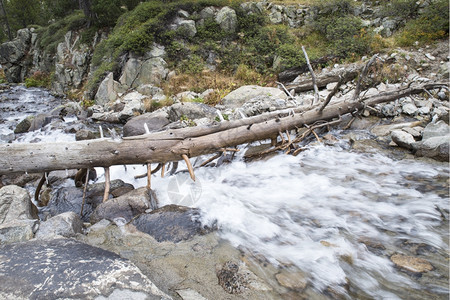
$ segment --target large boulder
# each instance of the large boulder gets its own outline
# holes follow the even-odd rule
[[[173,205],[168,205],[146,214],[142,214],[133,219],[131,223],[139,230],[150,235],[159,242],[168,241],[176,243],[185,240],[187,240],[199,234],[205,234],[210,230],[203,227],[199,220],[200,217],[199,210],[183,206]]]
[[[150,299],[172,299],[156,287],[134,264],[114,253],[70,239],[55,239],[50,241],[38,240],[8,245],[0,247],[0,257],[4,258],[0,266],[0,298],[5,299]]]
[[[171,106],[168,113],[170,121],[174,122],[179,121],[182,116],[186,117],[193,120],[195,119],[199,119],[207,117],[208,118],[214,118],[216,115],[216,109],[209,106],[201,103],[191,102],[180,102],[182,103],[177,103]]]
[[[415,143],[412,145],[416,155],[421,156],[434,158],[441,161],[449,161],[449,153],[450,133],[449,126],[442,120],[435,123],[431,123],[426,126],[423,132],[422,141]]]
[[[37,217],[35,211],[33,211],[33,205],[27,190],[18,186],[12,185],[8,185],[0,189],[0,224],[21,219],[19,220],[36,219]]]
[[[123,127],[123,137],[141,135],[146,133],[145,130],[144,124],[146,124],[150,132],[157,131],[161,130],[162,128],[170,123],[168,113],[164,110],[159,110],[154,112],[145,114],[131,118]]]
[[[287,99],[287,95],[281,90],[277,88],[269,87],[264,87],[253,85],[249,85],[247,86],[243,86],[233,91],[227,95],[222,99],[222,104],[229,108],[237,108],[241,106],[246,102],[250,100],[259,96],[268,96],[277,98],[285,100]]]
[[[438,137],[445,136],[450,134],[449,125],[444,122],[442,120],[435,123],[429,123],[425,128],[423,132],[423,140],[425,140],[434,137]]]
[[[391,137],[393,142],[394,142],[399,146],[408,149],[413,149],[413,144],[415,143],[415,139],[414,138],[411,134],[406,132],[402,130],[395,130],[391,132]]]
[[[149,191],[146,187],[142,187],[119,197],[109,200],[98,205],[90,219],[92,224],[104,219],[112,221],[118,218],[123,218],[127,222],[131,220],[134,217],[153,207],[152,203],[156,203],[156,196],[151,190]]]
[[[143,61],[137,58],[131,57],[126,63],[123,69],[122,75],[119,80],[120,83],[128,87],[134,88],[144,84],[150,84],[159,85],[161,81],[165,79],[168,73],[167,64],[162,57],[154,57],[147,59]]]
[[[222,30],[232,33],[236,31],[237,25],[237,16],[235,11],[231,8],[227,6],[226,6],[221,9],[220,9],[215,18],[215,21],[218,23]]]
[[[0,224],[0,245],[21,242],[29,240],[33,238],[36,231],[38,227],[38,220],[25,220],[19,219],[21,220],[15,220]]]
[[[66,212],[51,218],[44,222],[40,223],[39,229],[36,233],[35,237],[43,239],[51,239],[57,237],[55,236],[72,237],[78,233],[82,233],[83,223],[80,218],[79,215],[73,212]]]
[[[113,77],[113,73],[111,71],[105,78],[101,83],[99,87],[95,96],[95,98],[96,104],[100,105],[104,105],[110,101],[114,101],[118,98],[118,94],[117,90],[120,90],[120,84],[116,81],[115,81]]]

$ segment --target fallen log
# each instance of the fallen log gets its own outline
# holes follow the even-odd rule
[[[387,102],[424,91],[447,86],[443,83],[431,83],[421,85],[411,86],[389,91],[370,97],[362,97],[358,102],[351,99],[331,104],[320,110],[321,104],[316,105],[307,111],[294,113],[291,109],[240,120],[225,122],[209,127],[199,127],[170,130],[117,140],[104,138],[86,141],[24,144],[0,144],[0,175],[24,172],[47,172],[55,170],[96,167],[102,167],[107,168],[113,165],[134,164],[163,163],[184,160],[188,157],[193,157],[205,154],[215,153],[226,148],[242,144],[276,137],[279,133],[298,128],[321,120],[328,121],[348,113],[354,112],[379,103]]]

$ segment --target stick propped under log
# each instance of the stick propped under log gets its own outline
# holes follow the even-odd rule
[[[46,172],[54,170],[58,170],[93,167],[108,167],[113,165],[134,164],[161,163],[180,160],[183,155],[190,157],[213,153],[221,149],[255,141],[273,138],[280,132],[297,128],[307,124],[311,124],[319,120],[329,120],[354,111],[363,109],[367,105],[371,106],[376,104],[390,101],[413,94],[422,93],[424,89],[429,90],[442,87],[447,85],[440,83],[433,83],[397,89],[355,101],[348,100],[330,104],[320,112],[320,106],[314,107],[307,111],[294,114],[270,114],[271,118],[260,116],[234,121],[226,122],[209,127],[171,130],[153,133],[121,140],[103,139],[69,142],[43,143],[23,144],[0,144],[0,175],[23,172]]]

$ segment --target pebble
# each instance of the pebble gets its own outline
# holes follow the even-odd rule
[[[429,53],[426,53],[425,56],[429,59],[433,61],[436,59],[436,58]]]

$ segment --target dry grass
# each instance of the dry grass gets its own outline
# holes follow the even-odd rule
[[[165,95],[175,95],[181,92],[190,91],[201,93],[208,89],[213,89],[214,91],[203,102],[210,105],[217,105],[223,97],[240,86],[254,84],[266,86],[273,86],[276,79],[275,76],[263,76],[245,66],[240,66],[235,74],[231,74],[222,72],[205,70],[196,75],[186,74],[184,73],[175,75],[162,85]]]

